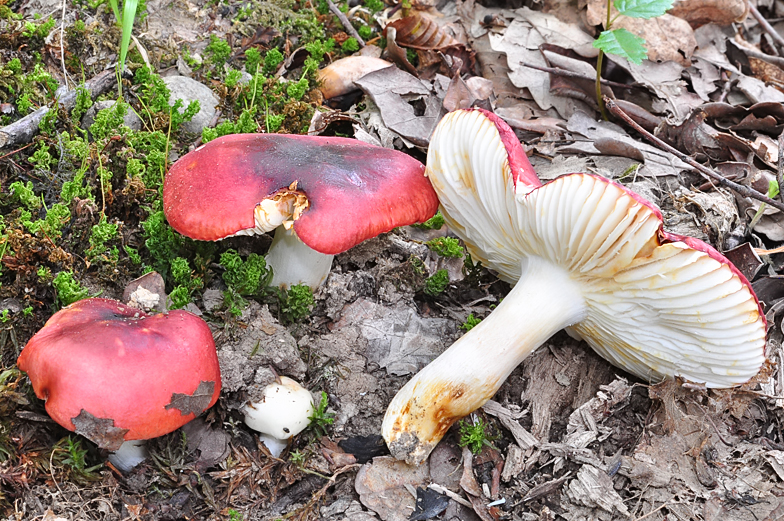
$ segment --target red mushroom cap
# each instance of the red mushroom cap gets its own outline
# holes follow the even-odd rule
[[[27,372],[37,397],[46,400],[46,410],[57,423],[90,439],[103,448],[115,451],[124,440],[149,439],[174,431],[217,402],[221,386],[220,371],[212,334],[205,322],[193,314],[179,310],[151,315],[112,300],[93,298],[79,301],[57,312],[27,344],[16,363],[21,370]]]
[[[294,229],[298,237],[311,248],[324,254],[338,254],[367,239],[399,226],[427,220],[438,210],[437,196],[424,174],[424,166],[406,154],[346,138],[271,134],[235,134],[219,138],[185,155],[173,165],[165,179],[164,192],[164,210],[170,225],[179,233],[198,240],[218,240],[255,227],[254,210],[259,203],[283,190],[294,190],[307,195],[308,207],[294,222]]]

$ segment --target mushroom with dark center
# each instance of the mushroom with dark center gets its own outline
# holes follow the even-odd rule
[[[221,389],[220,370],[211,331],[205,322],[193,314],[179,310],[151,315],[113,300],[94,298],[79,301],[55,313],[26,345],[17,361],[18,368],[27,373],[37,396],[46,401],[45,407],[50,416],[63,427],[86,437],[105,450],[117,451],[125,441],[151,439],[176,430],[216,403]]]
[[[663,232],[661,214],[651,204],[621,186],[596,175],[569,174],[542,186],[510,128],[495,115],[479,110],[452,112],[439,123],[430,143],[426,171],[440,199],[442,213],[448,226],[464,240],[471,255],[515,286],[491,314],[409,381],[391,401],[381,429],[393,455],[410,463],[421,463],[453,422],[475,410],[491,398],[514,368],[528,355],[558,330],[567,328],[613,364],[651,382],[677,376],[712,387],[738,386],[756,375],[765,360],[765,318],[747,279],[723,256],[703,241]]]
[[[236,134],[217,139],[179,158],[166,176],[164,188],[164,211],[171,226],[181,234],[199,240],[216,240],[231,236],[260,234],[278,228],[266,260],[273,270],[272,285],[289,286],[302,283],[314,288],[322,283],[331,268],[332,257],[367,239],[396,227],[426,220],[436,213],[438,202],[435,193],[424,175],[424,166],[406,154],[345,138],[270,134]]]

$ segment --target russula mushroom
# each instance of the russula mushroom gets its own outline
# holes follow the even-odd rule
[[[151,439],[174,431],[210,407],[217,401],[221,386],[220,372],[215,346],[210,329],[205,322],[193,314],[180,310],[151,315],[109,299],[92,298],[79,301],[55,313],[26,345],[17,361],[18,368],[27,373],[37,397],[44,399],[47,412],[60,425],[95,442],[101,448],[116,452],[125,441]]]
[[[563,327],[580,337],[609,362],[650,382],[677,376],[712,387],[734,387],[747,381],[757,373],[765,360],[765,318],[747,279],[725,258],[705,242],[664,232],[660,212],[642,198],[619,185],[595,175],[571,174],[541,185],[513,133],[498,117],[480,110],[454,111],[440,122],[430,142],[426,171],[441,201],[441,211],[449,227],[464,240],[473,258],[498,272],[500,278],[516,285],[495,310],[405,385],[392,400],[383,421],[382,432],[394,457],[421,464],[452,423],[486,403],[520,361]]]
[[[164,184],[164,210],[170,225],[178,232],[193,239],[212,241],[231,236],[260,234],[279,228],[266,259],[273,270],[272,285],[287,286],[304,283],[315,289],[325,280],[331,266],[332,257],[367,239],[396,227],[426,220],[436,213],[438,202],[421,163],[403,153],[370,145],[349,138],[268,134],[235,134],[216,139],[180,158],[170,169]]]
[[[294,380],[285,376],[280,376],[275,381],[263,388],[260,399],[248,402],[242,409],[245,416],[245,423],[252,429],[261,433],[260,437],[270,451],[273,456],[278,457],[288,443],[289,439],[303,431],[309,424],[314,411],[313,399],[311,393]]]

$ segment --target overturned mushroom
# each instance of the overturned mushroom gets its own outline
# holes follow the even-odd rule
[[[179,310],[151,315],[113,300],[93,298],[78,301],[54,314],[26,345],[17,361],[18,368],[27,373],[37,396],[46,401],[45,407],[50,416],[63,427],[86,437],[105,450],[117,451],[125,441],[150,439],[172,432],[205,411],[217,401],[221,386],[220,371],[213,338],[207,323],[190,313]]]
[[[405,154],[345,138],[268,134],[237,134],[219,138],[184,156],[173,165],[165,180],[164,191],[164,210],[169,223],[179,233],[198,240],[216,240],[231,236],[260,234],[278,228],[267,259],[273,270],[272,285],[289,286],[302,283],[314,288],[319,286],[328,275],[333,256],[365,240],[396,227],[426,220],[436,213],[438,201],[434,191],[424,175],[424,165]]]
[[[484,404],[522,360],[557,331],[564,328],[583,339],[609,362],[651,382],[676,375],[712,387],[732,387],[746,382],[758,372],[765,359],[765,319],[748,281],[727,259],[702,241],[663,232],[661,214],[647,202],[623,187],[596,175],[570,174],[541,186],[513,133],[500,119],[482,110],[452,112],[441,121],[430,142],[427,173],[440,198],[442,213],[449,227],[464,240],[473,258],[498,272],[502,279],[517,284],[490,315],[402,387],[388,408],[381,430],[394,457],[421,464],[452,423]]]

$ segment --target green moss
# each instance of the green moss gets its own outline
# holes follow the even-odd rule
[[[273,48],[265,54],[264,63],[262,70],[263,75],[270,75],[276,72],[280,64],[284,61],[284,56],[277,48]]]
[[[426,280],[425,284],[424,293],[434,297],[444,292],[449,283],[449,276],[446,269],[441,269]]]
[[[364,6],[373,13],[383,10],[386,6],[382,0],[364,0]]]
[[[202,132],[202,141],[206,143],[219,137],[226,135],[240,133],[256,133],[258,126],[254,118],[257,111],[256,107],[243,110],[236,122],[228,121],[222,122],[214,128],[205,127]]]
[[[344,41],[341,45],[341,49],[344,53],[349,54],[353,53],[359,50],[359,46],[358,42],[356,38],[350,37]]]
[[[148,251],[156,269],[164,276],[168,273],[170,262],[178,256],[182,245],[183,238],[174,232],[170,226],[165,222],[164,212],[162,210],[152,213],[142,224],[145,237],[145,245]]]
[[[95,260],[96,258],[103,257],[107,260],[112,260],[116,262],[116,255],[110,254],[106,257],[107,249],[107,243],[118,237],[118,225],[116,224],[107,222],[105,215],[102,215],[99,223],[93,226],[91,230],[91,234],[89,239],[90,247],[86,253],[86,257],[90,260]]]
[[[372,36],[373,32],[372,28],[369,26],[363,25],[359,27],[357,31],[361,38],[365,40],[369,40]]]
[[[12,200],[22,205],[26,208],[32,210],[40,208],[42,204],[41,200],[34,192],[33,185],[31,181],[24,183],[20,181],[15,181],[10,184],[9,191],[12,197]]]
[[[82,287],[80,283],[74,279],[73,272],[69,271],[60,271],[53,280],[52,283],[57,295],[57,299],[61,307],[67,306],[79,300],[87,298],[89,294],[88,290]]]
[[[412,226],[422,229],[440,229],[445,223],[444,219],[442,215],[439,211],[431,218],[423,223],[412,224]]]
[[[258,70],[259,66],[261,62],[261,54],[259,50],[255,48],[250,48],[245,51],[245,70],[251,74],[255,74]]]
[[[214,64],[217,69],[221,69],[231,55],[231,48],[227,42],[211,34],[210,38],[210,42],[205,49],[205,52],[210,62]]]
[[[77,87],[76,92],[77,93],[74,108],[72,109],[71,116],[75,124],[79,125],[82,118],[87,111],[93,104],[89,90],[82,84]]]
[[[251,253],[244,262],[241,257],[235,250],[230,249],[220,255],[220,264],[224,266],[225,270],[222,277],[225,283],[239,295],[256,295],[269,284],[272,276],[271,271],[267,268],[266,261],[263,256],[253,253]]]
[[[481,322],[481,319],[477,318],[471,312],[467,317],[464,323],[459,328],[465,331],[469,331]]]
[[[280,295],[281,313],[284,318],[290,322],[298,322],[307,317],[311,312],[315,302],[312,291],[307,285],[301,284],[294,285],[287,291],[281,291]]]
[[[426,244],[430,250],[443,257],[450,258],[462,258],[464,255],[464,250],[457,238],[447,237],[439,237],[426,242]]]

